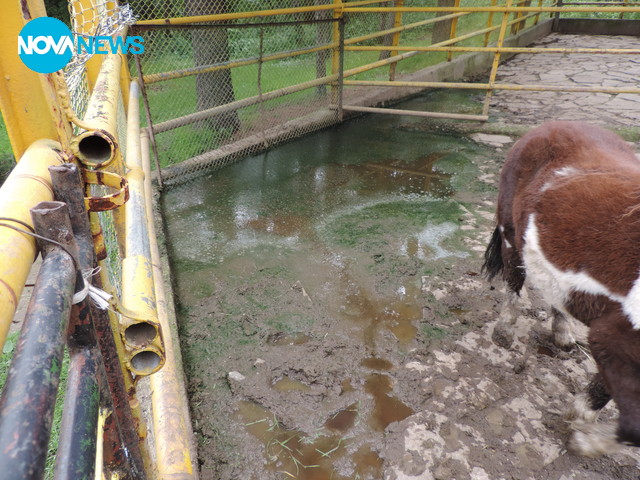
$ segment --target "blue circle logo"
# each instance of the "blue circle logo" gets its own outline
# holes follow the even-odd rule
[[[74,49],[72,33],[66,24],[57,19],[49,17],[40,17],[27,22],[18,35],[18,54],[25,65],[35,72],[47,74],[57,71],[65,67],[72,58]]]

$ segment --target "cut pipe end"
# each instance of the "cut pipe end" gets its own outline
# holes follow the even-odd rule
[[[144,350],[135,354],[130,361],[131,369],[134,374],[142,376],[151,375],[160,369],[164,361],[158,352],[151,350]]]
[[[94,131],[89,131],[85,132],[78,137],[76,144],[75,153],[82,163],[93,168],[99,168],[109,165],[114,159],[117,146],[113,136],[104,130],[98,130]]]

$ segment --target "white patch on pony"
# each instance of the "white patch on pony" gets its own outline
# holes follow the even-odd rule
[[[637,330],[640,329],[640,275],[635,281],[631,289],[622,303],[623,310],[631,321],[633,328]]]
[[[512,247],[512,246],[508,240],[504,239],[505,246],[507,249],[511,249]]]
[[[605,286],[585,272],[561,271],[547,259],[540,246],[538,229],[535,220],[535,214],[531,214],[524,235],[525,244],[523,254],[523,260],[526,268],[527,278],[535,288],[539,290],[546,302],[563,313],[569,315],[564,306],[570,294],[574,291],[595,295],[603,295],[621,304],[626,315],[634,329],[640,329],[640,277],[636,280],[630,292],[625,296],[614,294]]]
[[[554,174],[557,177],[567,177],[575,175],[581,172],[574,167],[569,166],[565,166],[555,171]],[[540,191],[544,192],[553,186],[554,184],[553,180],[546,182],[543,186]]]
[[[570,176],[575,175],[580,171],[574,167],[568,166],[558,169],[553,173],[557,176],[566,177]]]

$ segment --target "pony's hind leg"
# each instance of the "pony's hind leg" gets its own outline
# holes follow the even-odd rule
[[[572,405],[565,414],[565,420],[571,422],[572,433],[568,443],[568,448],[575,454],[593,457],[616,452],[621,447],[617,440],[616,425],[608,423],[600,424],[596,423],[599,412],[612,399],[600,374],[595,374],[586,391],[576,395]]]
[[[572,333],[570,319],[566,317],[563,313],[554,308],[551,309],[552,321],[552,332],[554,344],[558,347],[564,350],[570,350],[575,344],[575,339]]]
[[[503,348],[508,349],[511,347],[514,339],[514,329],[518,314],[518,307],[519,295],[514,291],[510,289],[507,289],[506,298],[502,305],[498,321],[495,326],[492,335],[492,339],[495,344]]]

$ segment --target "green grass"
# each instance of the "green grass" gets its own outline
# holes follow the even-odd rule
[[[45,480],[52,480],[54,475],[55,456],[59,439],[64,397],[67,381],[69,362],[68,354],[65,351],[62,367],[60,371],[60,380],[54,413],[53,421],[45,471]],[[19,336],[19,332],[14,332],[8,336],[0,356],[0,391],[4,388],[15,348],[17,344]]]
[[[2,184],[11,171],[15,164],[14,158],[6,127],[3,118],[0,122],[0,184]]]

